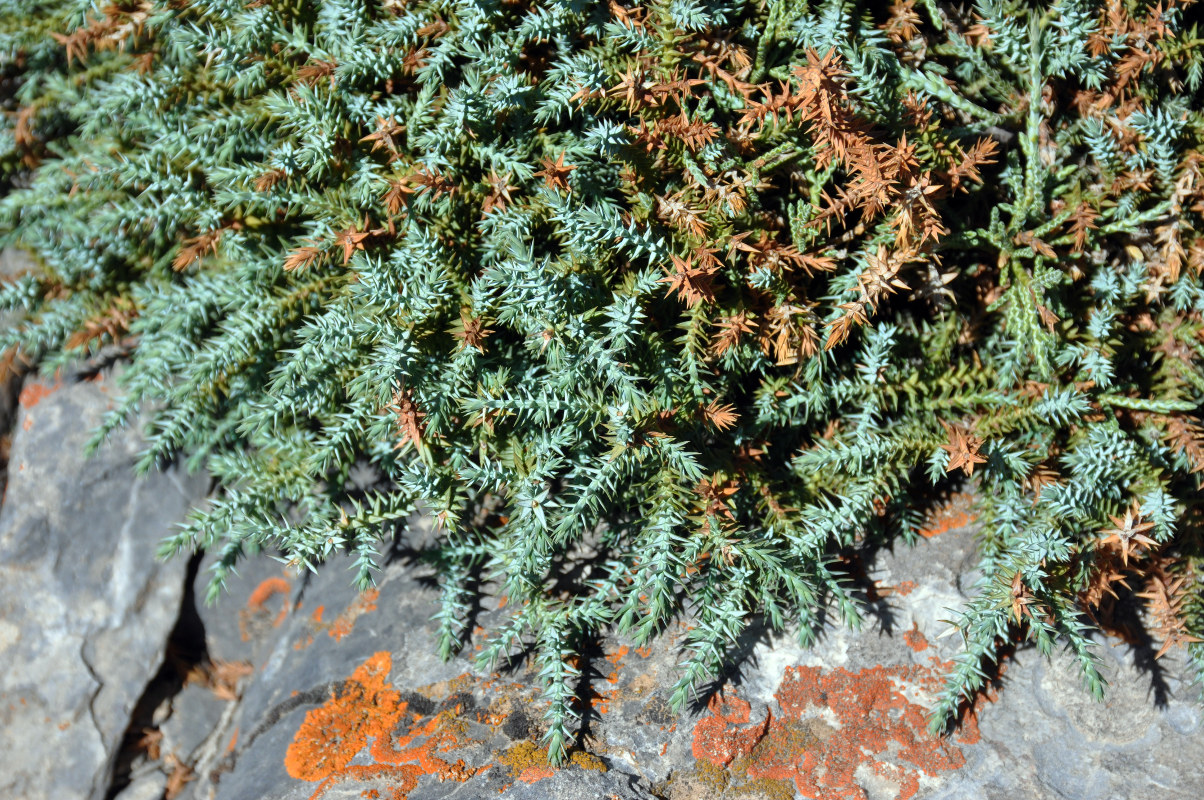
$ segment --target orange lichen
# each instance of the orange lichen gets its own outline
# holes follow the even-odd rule
[[[973,506],[972,497],[964,492],[953,496],[947,501],[934,509],[928,516],[923,527],[917,533],[926,538],[932,538],[946,532],[972,524],[978,518]]]
[[[328,635],[340,642],[353,631],[355,623],[358,617],[377,608],[376,603],[379,597],[379,589],[370,589],[361,594],[340,614],[336,618],[328,629]],[[314,622],[320,622],[320,617],[316,617]]]
[[[288,613],[288,594],[291,589],[291,585],[286,579],[277,577],[267,579],[260,583],[248,598],[247,609],[254,612],[262,610],[269,598],[279,593],[282,598],[282,608],[272,623],[273,627],[277,627],[281,624]]]
[[[273,577],[262,581],[252,592],[249,596],[246,604],[249,609],[262,609],[269,598],[276,594],[287,595],[291,588],[290,584],[285,578]]]
[[[289,605],[288,596],[292,586],[288,580],[282,577],[273,577],[264,580],[251,592],[246,603],[246,607],[239,612],[239,621],[240,635],[243,641],[249,641],[253,635],[252,631],[255,625],[254,619],[266,611],[266,604],[274,595],[280,595],[282,602],[281,608],[272,623],[272,627],[277,627],[282,623],[289,613]]]
[[[610,710],[610,702],[617,700],[620,696],[622,692],[618,689],[607,691],[599,691],[592,688],[588,691],[586,698],[592,707],[598,714],[603,715],[608,714]],[[617,676],[613,680],[607,679],[611,683],[617,683]]]
[[[619,672],[621,668],[621,660],[629,651],[628,646],[624,645],[619,647],[615,652],[605,657],[607,661],[611,662],[613,669],[607,677],[607,681],[612,684],[617,684],[619,680]]]
[[[805,724],[788,718],[774,721],[765,735],[747,755],[734,761],[729,771],[753,779],[741,786],[742,794],[755,787],[765,794],[776,797],[794,798],[794,786],[789,776],[775,774],[767,775],[758,767],[768,764],[778,764],[802,757],[803,753],[814,748],[831,735],[831,728],[821,719],[808,720]]]
[[[925,650],[929,647],[929,643],[925,636],[918,630],[918,623],[913,623],[913,627],[904,633],[903,637],[906,644],[909,648],[916,652],[920,652]]]
[[[918,585],[912,581],[903,581],[895,585],[879,585],[875,583],[872,590],[880,597],[884,597],[894,595],[905,596],[913,592]]]
[[[295,650],[303,650],[314,643],[314,633],[324,631],[337,641],[341,641],[353,631],[358,617],[377,608],[376,602],[379,598],[379,589],[370,589],[357,596],[345,610],[329,622],[324,621],[325,607],[320,605],[312,612],[309,622],[312,632],[303,639],[296,641],[293,646]]]
[[[61,381],[57,376],[54,384],[50,386],[37,382],[31,382],[27,383],[20,393],[18,399],[19,405],[24,408],[29,409],[34,407],[44,399],[52,394],[61,388]]]
[[[904,695],[909,690],[932,691],[939,682],[941,671],[935,666],[880,666],[854,672],[839,668],[827,672],[815,667],[788,668],[775,696],[779,713],[768,712],[763,723],[748,727],[750,704],[733,697],[711,701],[709,714],[694,727],[693,755],[716,766],[730,765],[729,772],[754,780],[790,781],[801,796],[818,800],[864,800],[866,795],[856,776],[869,770],[897,787],[896,800],[910,800],[918,789],[919,776],[963,767],[965,758],[951,740],[936,738],[927,733],[925,707]],[[971,716],[964,721],[961,742],[973,741],[977,734],[976,720]]]
[[[291,777],[309,781],[321,781],[310,800],[317,800],[330,786],[347,781],[389,780],[392,800],[404,800],[422,775],[434,775],[441,780],[465,781],[477,772],[459,760],[451,764],[436,754],[459,745],[456,729],[445,714],[426,719],[409,713],[407,704],[387,680],[392,665],[390,653],[382,650],[365,661],[321,707],[309,711],[286,753],[285,767]],[[369,753],[377,763],[366,765],[349,764],[370,742]],[[408,732],[400,734],[396,731],[412,716]]]
[[[518,780],[528,783],[533,783],[543,779],[552,777],[554,773],[551,768],[530,768],[518,776]]]
[[[324,605],[319,605],[311,614],[310,622],[315,630],[328,629],[331,625],[324,622],[323,617],[325,610]],[[314,640],[314,636],[311,632],[303,639],[298,639],[293,646],[295,650],[302,650],[313,644]]]
[[[733,696],[722,698],[717,694],[710,699],[707,707],[711,714],[699,721],[695,728],[692,745],[692,753],[696,759],[705,759],[717,766],[726,766],[738,757],[747,755],[765,735],[771,723],[771,715],[767,713],[765,719],[756,724],[749,725],[751,707],[749,703]]]
[[[387,675],[391,667],[391,656],[386,650],[375,654],[356,670],[344,684],[342,694],[332,697],[322,706],[307,712],[303,723],[287,751],[285,765],[290,776],[307,781],[322,780],[346,767],[354,756],[366,745],[370,737],[386,737],[405,714],[406,706],[387,681]]]

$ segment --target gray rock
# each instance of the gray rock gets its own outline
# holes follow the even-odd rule
[[[613,798],[620,800],[654,800],[646,780],[614,770],[605,772],[589,770],[575,770],[571,769],[556,772],[552,777],[532,783],[515,783],[498,795],[509,800],[609,800]],[[464,797],[475,796],[470,793],[462,793]]]
[[[938,742],[926,734],[926,708],[958,648],[945,621],[972,590],[973,530],[963,528],[876,555],[866,569],[876,597],[861,633],[830,625],[811,650],[755,627],[741,640],[736,668],[694,707],[675,714],[667,703],[687,627],[679,623],[646,650],[616,637],[603,638],[580,666],[587,677],[581,741],[567,766],[553,771],[542,754],[543,710],[532,665],[521,657],[501,673],[482,673],[472,663],[480,638],[447,663],[435,655],[437,594],[428,570],[404,554],[384,565],[375,591],[361,596],[351,585],[350,559],[335,559],[314,575],[294,576],[264,554],[243,562],[217,606],[199,608],[212,668],[243,662],[248,670],[237,702],[192,684],[168,700],[153,720],[162,734],[163,764],[140,761],[120,800],[157,798],[167,787],[168,753],[196,771],[178,800],[279,800],[364,797],[649,800],[856,798],[1115,800],[1204,796],[1204,718],[1179,650],[1155,663],[1143,649],[1100,641],[1109,695],[1096,704],[1083,691],[1072,659],[1060,652],[1048,661],[1027,647],[1008,657],[999,688],[959,733]],[[130,479],[135,437],[122,437],[94,463],[72,457],[105,404],[105,384],[63,382],[57,389],[31,383],[18,427],[9,500],[0,516],[0,738],[0,797],[100,798],[132,706],[159,664],[183,594],[184,562],[156,563],[148,557],[157,541],[204,487],[171,474]],[[489,631],[502,627],[512,610],[487,599],[474,622]],[[429,529],[417,519],[409,542],[430,541]],[[202,598],[208,572],[201,568],[195,593]]]
[[[162,800],[167,788],[167,776],[159,770],[151,770],[132,782],[124,789],[115,796],[114,800]]]
[[[24,250],[11,246],[0,249],[0,276],[7,278],[13,278],[36,269],[36,263],[31,255]]]
[[[543,710],[529,663],[499,674],[478,673],[472,665],[473,648],[444,664],[435,655],[436,592],[424,569],[399,559],[383,568],[375,597],[359,598],[349,584],[348,562],[332,562],[304,582],[296,599],[303,610],[289,615],[234,715],[238,743],[202,772],[191,797],[215,800],[386,797],[395,790],[408,800],[447,798],[664,798],[671,800],[814,797],[876,800],[903,797],[935,799],[1198,797],[1204,795],[1202,713],[1174,651],[1159,663],[1162,702],[1155,702],[1150,673],[1136,667],[1141,660],[1126,645],[1101,644],[1110,689],[1106,703],[1094,703],[1082,690],[1071,658],[1060,653],[1050,662],[1024,647],[1008,660],[1000,692],[977,710],[977,721],[944,741],[926,735],[926,708],[957,648],[956,637],[938,638],[970,585],[964,575],[974,551],[973,531],[961,529],[877,555],[868,574],[881,592],[861,633],[830,626],[812,650],[800,649],[791,638],[752,631],[743,644],[744,659],[708,703],[675,715],[666,704],[685,627],[674,628],[646,651],[610,638],[584,667],[594,675],[585,726],[585,747],[564,770],[548,770],[539,745]],[[495,631],[508,612],[487,601],[477,623]],[[356,699],[365,684],[379,693]],[[399,699],[407,704],[404,713],[391,712]]]
[[[161,748],[164,753],[171,753],[184,762],[192,763],[199,747],[211,736],[221,723],[227,704],[233,701],[222,699],[208,688],[193,684],[186,686],[170,700],[170,714],[159,727],[163,735]]]
[[[265,552],[247,556],[226,579],[224,588],[211,604],[204,601],[217,555],[211,552],[204,555],[194,582],[194,594],[197,599],[197,610],[204,626],[207,652],[213,661],[247,662],[261,668],[272,647],[282,632],[280,628],[286,618],[292,614],[303,583]]]
[[[134,480],[132,468],[140,443],[133,433],[121,433],[92,460],[83,459],[83,444],[110,404],[107,379],[80,382],[68,375],[54,382],[26,381],[11,454],[7,495],[0,517],[0,736],[0,796],[36,800],[105,797],[111,771],[135,703],[163,660],[167,636],[179,614],[186,560],[158,563],[152,556],[159,541],[205,489],[202,481],[168,473]]]
[[[218,559],[213,552],[203,556],[193,584],[198,614],[204,629],[204,642],[211,669],[234,666],[249,670],[252,676],[262,674],[286,631],[285,623],[302,608],[299,599],[306,579],[291,574],[264,552],[247,556],[227,578],[224,588],[211,604],[204,603],[212,567]],[[229,744],[239,738],[239,721],[245,714],[245,703],[222,703],[208,691],[189,692],[195,687],[186,687],[172,702],[169,718],[162,727],[166,743],[182,742],[175,751],[188,762],[198,775],[208,775],[227,754]],[[203,784],[190,783],[184,787],[179,800],[190,800]],[[245,687],[250,679],[243,677],[237,687]],[[183,698],[184,693],[194,694],[194,699]]]

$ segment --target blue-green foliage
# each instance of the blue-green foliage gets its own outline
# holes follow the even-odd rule
[[[95,439],[136,418],[148,419],[142,469],[182,458],[216,476],[220,493],[161,549],[217,551],[211,597],[247,551],[275,547],[292,566],[311,569],[337,550],[354,554],[357,585],[369,586],[386,540],[419,508],[435,518],[439,539],[425,554],[441,579],[440,652],[446,658],[465,644],[477,585],[509,597],[513,620],[483,643],[482,664],[501,660],[526,643],[547,690],[546,740],[555,759],[571,744],[581,642],[612,626],[644,643],[682,614],[691,618],[674,703],[724,668],[740,633],[757,617],[811,642],[826,606],[858,625],[860,600],[836,555],[883,538],[914,540],[931,499],[971,482],[981,527],[980,591],[955,620],[966,645],[933,712],[940,727],[982,686],[1000,644],[1020,629],[1046,653],[1059,641],[1075,652],[1090,690],[1102,691],[1089,638],[1102,594],[1120,576],[1177,587],[1158,634],[1204,663],[1198,509],[1204,360],[1200,39],[1178,3],[896,3],[657,0],[628,7],[580,0],[171,0],[121,3],[0,1],[0,66],[15,91],[0,138],[0,163],[10,191],[0,203],[0,239],[35,251],[43,267],[0,288],[0,307],[25,309],[27,321],[0,338],[50,369],[114,344],[128,349],[122,400]],[[1117,572],[1117,544],[1144,530]]]

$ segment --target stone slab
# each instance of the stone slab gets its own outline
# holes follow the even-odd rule
[[[199,777],[192,796],[209,800],[380,797],[432,800],[445,797],[564,798],[582,797],[690,800],[760,797],[885,800],[1023,797],[1078,800],[1204,796],[1202,714],[1180,653],[1168,653],[1153,676],[1141,653],[1114,641],[1100,642],[1110,689],[1106,703],[1094,703],[1081,687],[1071,659],[1058,652],[1050,661],[1023,647],[1006,660],[999,687],[956,734],[938,741],[926,733],[926,710],[958,645],[944,621],[965,599],[974,549],[973,530],[964,527],[874,556],[867,573],[877,598],[860,633],[830,625],[814,648],[802,649],[789,637],[752,632],[745,657],[716,692],[682,715],[667,706],[685,628],[678,626],[646,650],[608,638],[582,667],[592,675],[583,749],[565,769],[549,770],[538,746],[543,709],[529,662],[501,674],[473,669],[474,647],[444,664],[435,655],[436,592],[424,568],[400,559],[383,569],[376,592],[361,597],[349,586],[348,563],[329,563],[306,582],[235,716],[239,734],[223,758]],[[495,631],[508,612],[493,605],[483,609],[477,623]],[[373,701],[354,695],[371,684]]]
[[[90,461],[83,458],[83,444],[111,404],[107,379],[80,381],[69,375],[50,381],[29,379],[22,391],[11,454],[8,487],[0,519],[0,748],[0,796],[36,800],[103,800],[108,789],[110,772],[137,700],[163,660],[167,637],[179,613],[186,559],[160,563],[152,557],[157,545],[191,503],[203,496],[206,482],[169,472],[135,480],[132,470],[140,444],[134,432],[120,433]]]

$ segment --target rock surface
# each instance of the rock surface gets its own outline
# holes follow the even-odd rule
[[[956,650],[956,637],[936,639],[948,627],[942,620],[965,599],[958,580],[972,562],[973,532],[964,526],[875,557],[867,573],[878,593],[869,622],[860,634],[833,627],[812,650],[766,635],[749,640],[750,655],[706,705],[680,717],[667,708],[667,689],[673,682],[678,630],[647,650],[608,640],[584,667],[593,675],[584,750],[564,770],[549,770],[537,745],[542,711],[529,665],[491,676],[473,671],[469,652],[443,664],[434,655],[436,592],[421,569],[401,558],[386,566],[375,591],[359,596],[350,588],[347,564],[332,563],[290,590],[270,650],[264,654],[225,735],[226,751],[189,786],[192,797],[213,800],[388,797],[422,800],[465,797],[701,800],[705,798],[939,799],[1198,797],[1204,795],[1202,713],[1194,692],[1181,678],[1186,666],[1174,650],[1151,669],[1144,653],[1110,641],[1101,646],[1111,687],[1105,704],[1094,703],[1084,691],[1070,659],[1060,653],[1050,662],[1023,647],[1006,661],[999,687],[955,736],[938,742],[926,734],[926,706]],[[495,630],[506,609],[484,609],[478,623]]]
[[[583,738],[566,768],[550,769],[539,745],[543,711],[530,662],[519,657],[509,671],[482,674],[472,666],[481,630],[466,651],[445,664],[435,656],[437,589],[411,549],[395,549],[370,593],[354,591],[348,561],[333,561],[313,575],[295,575],[264,554],[243,562],[216,606],[193,605],[205,592],[212,555],[190,576],[180,561],[161,565],[148,558],[158,539],[204,487],[169,474],[132,482],[128,468],[137,443],[128,437],[90,464],[72,458],[105,402],[104,384],[63,382],[58,387],[30,383],[18,424],[9,497],[0,518],[0,747],[0,797],[142,800],[230,800],[510,798],[514,800],[734,800],[741,798],[849,800],[1011,800],[1115,800],[1204,797],[1204,717],[1180,650],[1153,660],[1156,643],[1100,641],[1110,690],[1103,704],[1088,699],[1070,658],[1058,652],[1050,662],[1024,647],[1008,656],[994,688],[955,735],[936,741],[926,733],[926,708],[958,646],[943,620],[964,601],[974,542],[968,519],[955,517],[911,549],[901,544],[868,559],[862,588],[870,598],[867,624],[859,634],[833,625],[809,651],[787,638],[752,632],[737,669],[695,708],[675,715],[667,705],[684,628],[678,625],[648,649],[612,638],[599,640],[582,664]],[[193,652],[174,679],[146,684],[169,648]],[[474,623],[497,631],[512,610],[487,600]],[[124,730],[139,738],[126,741],[124,776],[114,783],[111,767]],[[406,540],[418,547],[430,534],[418,519]]]
[[[120,434],[94,458],[86,461],[81,448],[110,403],[105,381],[78,381],[69,376],[52,383],[28,379],[22,392],[11,454],[6,501],[0,514],[0,769],[0,798],[102,800],[108,791],[111,770],[135,704],[163,661],[168,636],[179,615],[186,565],[182,558],[163,565],[151,558],[157,544],[190,504],[204,495],[205,482],[165,473],[134,480],[132,469],[139,443],[133,433]]]

